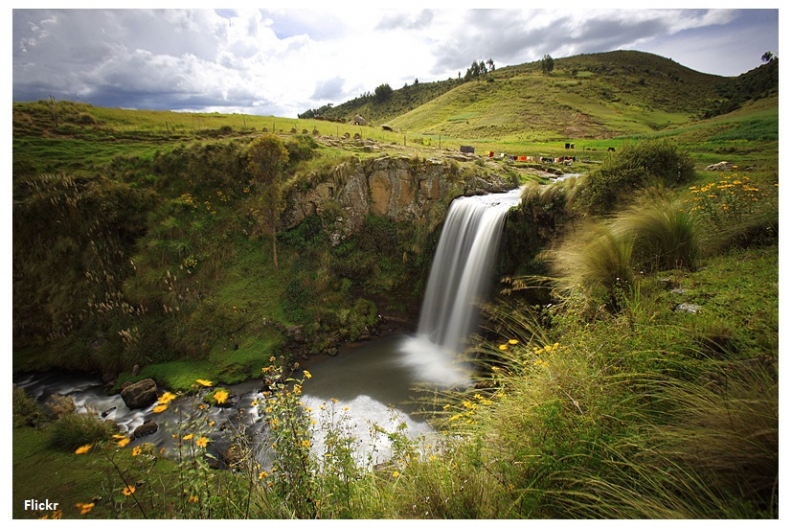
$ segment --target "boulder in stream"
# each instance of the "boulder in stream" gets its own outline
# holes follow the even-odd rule
[[[151,378],[147,378],[132,384],[124,388],[121,392],[121,396],[127,406],[131,410],[145,408],[157,401],[158,398],[156,382]]]

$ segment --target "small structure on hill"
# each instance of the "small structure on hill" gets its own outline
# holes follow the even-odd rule
[[[350,123],[354,125],[364,126],[367,124],[365,119],[360,114],[356,114]]]

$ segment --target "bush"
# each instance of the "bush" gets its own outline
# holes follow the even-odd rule
[[[693,163],[684,153],[680,152],[677,146],[669,141],[645,141],[636,145],[626,144],[619,153],[610,155],[605,161],[602,166],[585,177],[583,193],[583,203],[591,212],[604,214],[612,211],[630,200],[636,191],[652,186],[671,186],[683,184],[691,180],[695,174]]]
[[[14,427],[25,426],[36,426],[43,417],[42,410],[36,402],[25,390],[20,387],[14,386],[13,391],[12,410]]]
[[[87,444],[93,444],[108,440],[118,431],[117,425],[111,421],[104,421],[94,414],[72,413],[61,416],[53,425],[50,438],[50,443],[53,447],[65,450],[74,450]]]

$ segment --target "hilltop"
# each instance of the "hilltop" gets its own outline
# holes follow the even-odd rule
[[[310,114],[323,119],[349,121],[357,114],[364,116],[371,125],[386,125],[399,130],[477,139],[551,140],[588,138],[601,139],[627,135],[644,134],[675,127],[703,117],[709,117],[738,108],[740,104],[755,97],[772,95],[770,87],[777,86],[777,60],[734,79],[696,72],[669,59],[639,51],[615,51],[554,59],[552,71],[544,72],[540,61],[495,69],[466,80],[462,77],[429,83],[414,83],[384,95],[365,94],[345,103]]]

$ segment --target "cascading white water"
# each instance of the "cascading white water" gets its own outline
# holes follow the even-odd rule
[[[451,203],[434,258],[422,307],[417,335],[406,340],[402,347],[405,361],[413,370],[415,375],[424,382],[446,387],[466,384],[470,379],[470,370],[462,357],[467,339],[476,327],[478,313],[476,303],[487,291],[492,279],[491,274],[507,211],[520,202],[521,188],[511,192],[458,198]]]

